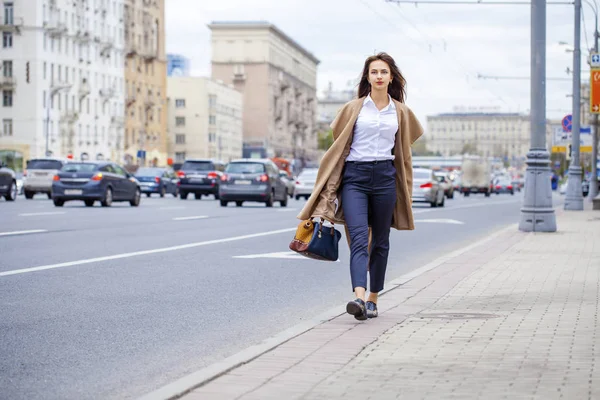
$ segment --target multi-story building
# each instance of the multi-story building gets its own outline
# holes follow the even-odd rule
[[[348,86],[345,90],[334,90],[332,82],[330,82],[327,90],[324,91],[322,96],[318,100],[318,119],[319,131],[322,131],[330,129],[329,125],[333,122],[339,111],[345,104],[357,96],[357,90],[352,88],[349,81]]]
[[[242,157],[243,136],[242,127],[243,96],[231,86],[208,78],[198,77],[169,77],[167,87],[168,99],[169,153],[175,162],[182,162],[187,158],[210,158],[225,161]]]
[[[38,0],[20,1],[3,1],[0,29],[2,36],[0,55],[2,70],[0,85],[2,90],[0,148],[5,154],[19,155],[24,159],[49,155],[82,159],[112,159],[118,161],[122,159],[124,92],[122,8],[123,0]]]
[[[126,85],[125,130],[125,150],[127,161],[147,165],[165,165],[167,161],[167,141],[166,66],[164,18],[165,8],[165,0],[124,0],[125,74]]]
[[[244,106],[243,119],[244,145],[244,156],[268,157],[277,156],[292,158],[316,159],[318,157],[317,122],[316,113],[317,105],[316,92],[318,59],[272,24],[265,22],[214,22],[208,26],[212,32],[212,77],[230,84],[243,93]]]

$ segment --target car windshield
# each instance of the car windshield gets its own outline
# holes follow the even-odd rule
[[[64,164],[62,162],[55,160],[35,159],[27,162],[27,169],[34,170],[60,170]]]
[[[98,169],[98,165],[96,164],[84,163],[69,163],[64,166],[61,170],[62,172],[73,173],[89,172],[93,172]]]
[[[181,169],[185,171],[213,171],[214,169],[214,165],[212,162],[206,161],[185,161]]]
[[[148,176],[152,177],[161,175],[163,172],[163,170],[159,168],[139,168],[137,172],[134,174],[137,176],[141,176],[148,177]]]
[[[414,179],[422,179],[420,180],[430,179],[431,177],[431,173],[430,171],[422,170],[414,170]]]
[[[265,172],[265,168],[264,164],[260,163],[251,162],[247,163],[229,163],[225,171],[225,172],[230,173],[252,174],[256,174]]]

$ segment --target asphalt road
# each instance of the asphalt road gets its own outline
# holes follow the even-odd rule
[[[299,221],[294,218],[304,201],[291,200],[288,207],[267,209],[262,205],[249,203],[240,209],[231,204],[225,209],[212,199],[143,198],[139,209],[124,203],[108,208],[85,208],[82,203],[69,203],[63,208],[56,208],[43,195],[27,202],[22,196],[15,203],[0,201],[0,399],[125,399],[138,397],[239,351],[352,298],[345,238],[341,240],[340,263],[317,262],[289,254],[288,244]],[[512,195],[456,197],[441,208],[415,205],[416,231],[392,232],[388,281],[518,220],[522,193]]]

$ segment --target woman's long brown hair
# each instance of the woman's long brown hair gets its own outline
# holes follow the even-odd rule
[[[373,61],[380,60],[388,64],[392,75],[392,80],[388,88],[388,92],[391,97],[396,100],[403,103],[405,99],[406,95],[405,89],[406,81],[402,75],[393,58],[389,54],[382,52],[375,55],[368,57],[365,62],[361,79],[359,84],[358,93],[359,98],[367,96],[371,90],[371,86],[368,80],[370,65]]]

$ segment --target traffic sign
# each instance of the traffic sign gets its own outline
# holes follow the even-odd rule
[[[562,120],[562,126],[564,131],[567,132],[571,132],[572,126],[572,115],[570,114],[568,115],[566,115]]]
[[[590,56],[590,64],[591,68],[600,68],[600,54],[598,53],[591,53]]]
[[[595,114],[600,114],[600,69],[596,69],[592,68],[590,72],[590,113]]]

